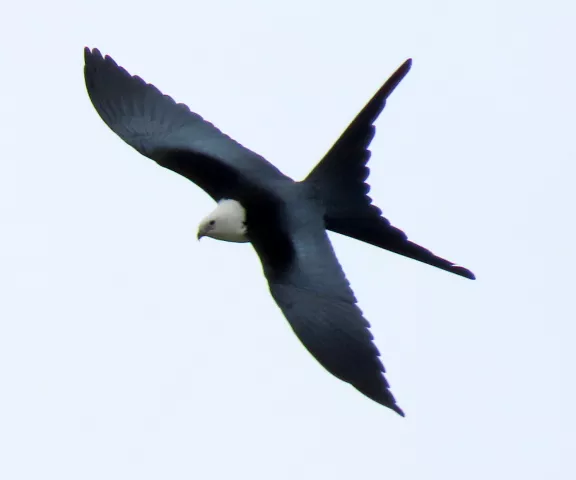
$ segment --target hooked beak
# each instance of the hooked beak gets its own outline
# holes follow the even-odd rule
[[[205,237],[210,229],[209,226],[202,226],[204,227],[200,227],[197,233],[197,239],[198,241],[202,238]]]

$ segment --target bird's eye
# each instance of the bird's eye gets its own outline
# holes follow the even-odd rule
[[[211,226],[215,225],[215,220],[211,220],[209,223],[210,227]]]

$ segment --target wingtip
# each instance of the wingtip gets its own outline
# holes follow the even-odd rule
[[[86,46],[84,50],[85,68],[91,68],[95,69],[102,68],[103,64],[107,68],[115,68],[120,70],[129,76],[129,73],[123,68],[119,66],[113,58],[108,55],[103,55],[98,48],[91,48]]]
[[[402,417],[406,417],[404,411],[397,405],[396,400],[389,388],[389,384],[382,375],[379,382],[368,385],[353,385],[355,388],[367,397],[379,404],[392,410]]]
[[[399,407],[396,405],[392,405],[394,406],[389,407],[402,417],[405,418],[405,414],[403,410]]]
[[[98,48],[91,48],[85,45],[84,49],[84,53],[85,59],[88,59],[92,57],[102,57],[102,55]]]

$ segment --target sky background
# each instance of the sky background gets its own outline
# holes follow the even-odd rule
[[[23,479],[315,479],[575,479],[576,475],[574,252],[576,65],[576,9],[571,1],[397,2],[271,1],[14,2],[4,13],[0,35],[1,78],[0,278],[0,479]],[[330,237],[374,333],[396,398],[408,416],[402,418],[329,375],[302,347],[271,298],[258,259],[250,246],[195,240],[197,224],[215,205],[197,186],[139,155],[108,129],[91,106],[83,81],[83,46],[99,47],[132,73],[143,77],[297,179],[304,177],[383,82],[408,56],[414,59],[413,69],[393,94],[378,123],[370,161],[372,197],[391,221],[421,245],[476,272],[475,282],[334,234]]]

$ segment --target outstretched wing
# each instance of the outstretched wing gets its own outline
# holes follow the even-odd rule
[[[381,210],[373,204],[369,194],[370,186],[366,181],[370,172],[367,164],[371,156],[369,146],[375,134],[374,123],[386,105],[386,100],[412,67],[410,58],[399,67],[361,111],[321,161],[307,177],[305,181],[314,183],[326,207],[325,222],[327,229],[371,244],[473,280],[475,275],[469,270],[437,256],[430,251],[409,240],[404,232],[390,224],[388,220],[381,216]]]
[[[325,230],[321,214],[304,208],[291,207],[285,214],[295,220],[280,221],[290,240],[266,252],[263,243],[270,245],[270,241],[260,236],[252,242],[263,263],[263,269],[268,281],[271,294],[289,322],[293,330],[309,352],[331,373],[338,378],[349,383],[366,396],[404,416],[389,388],[389,384],[383,374],[385,370],[379,358],[380,353],[373,342],[373,337],[369,330],[370,325],[356,304],[356,299],[333,250]],[[284,261],[272,261],[280,258]]]
[[[85,65],[84,72],[87,91],[96,110],[107,125],[123,140],[142,154],[154,160],[161,165],[186,177],[197,184],[217,200],[237,189],[239,184],[246,183],[264,185],[267,181],[284,177],[280,171],[262,157],[237,143],[183,104],[178,104],[170,97],[161,93],[157,88],[138,77],[131,75],[108,56],[104,56],[96,49],[85,48]]]

